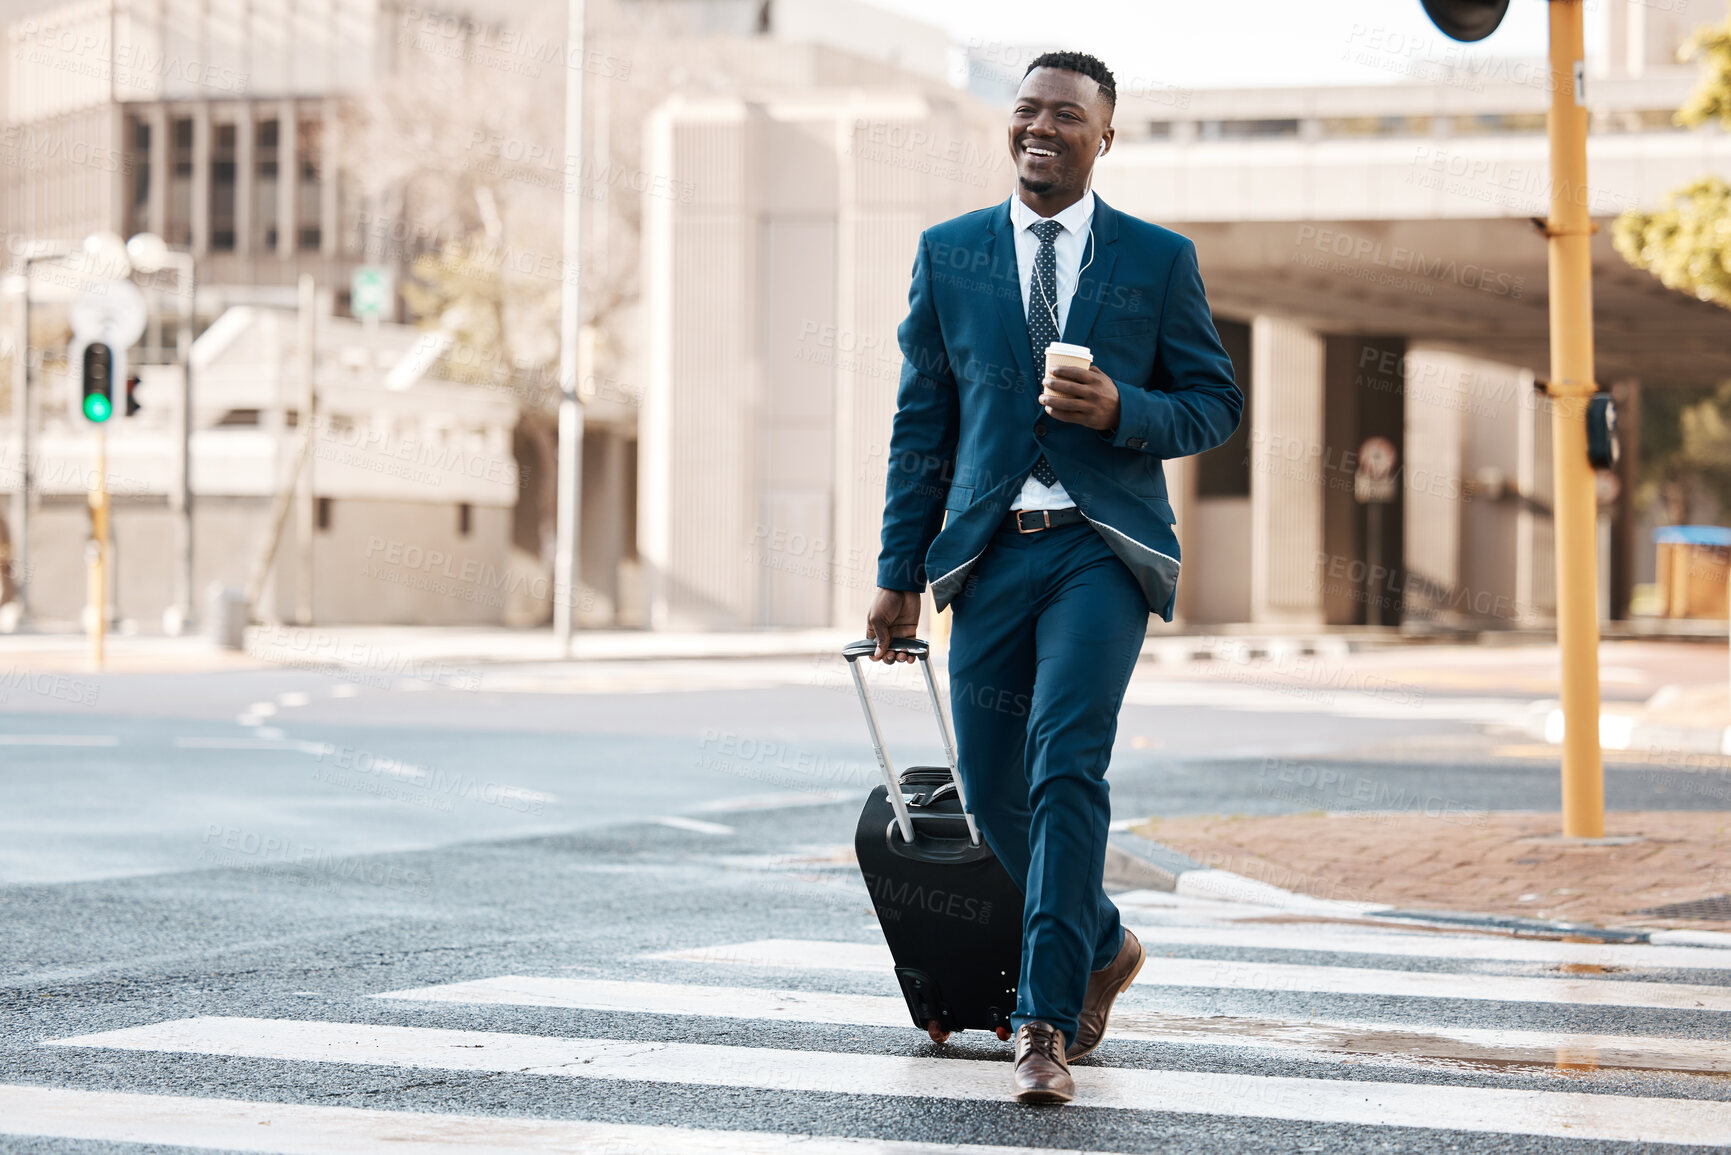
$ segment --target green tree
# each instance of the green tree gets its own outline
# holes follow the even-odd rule
[[[1644,391],[1642,405],[1640,471],[1636,494],[1637,503],[1644,508],[1659,502],[1661,519],[1666,524],[1693,524],[1715,514],[1722,518],[1731,508],[1731,424],[1725,415],[1731,412],[1731,381],[1715,387],[1655,389]]]
[[[1612,229],[1615,248],[1629,263],[1650,272],[1671,288],[1731,309],[1731,183],[1711,174],[1669,194],[1656,212],[1630,211],[1619,216]],[[1705,28],[1695,33],[1684,46],[1682,57],[1702,62],[1704,76],[1673,118],[1677,125],[1696,128],[1713,121],[1731,129],[1731,21],[1721,26]]]

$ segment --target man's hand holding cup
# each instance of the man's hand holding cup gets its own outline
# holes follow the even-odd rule
[[[1039,401],[1047,413],[1057,419],[1099,430],[1114,430],[1119,422],[1120,406],[1117,386],[1109,377],[1092,365],[1091,350],[1083,346],[1053,342],[1046,351],[1046,369]]]

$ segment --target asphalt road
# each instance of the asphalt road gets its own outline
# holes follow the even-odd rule
[[[0,1151],[780,1150],[785,1136],[822,1136],[838,1150],[888,1150],[848,1139],[1100,1151],[1655,1151],[1660,1140],[1729,1143],[1731,952],[1568,954],[1577,944],[1545,944],[1486,958],[1479,939],[1294,922],[1279,912],[1142,893],[1119,897],[1156,957],[1122,1005],[1117,1034],[1086,1064],[1079,1107],[1033,1112],[1003,1101],[1005,1047],[969,1033],[941,1049],[901,1022],[874,915],[846,850],[875,765],[839,661],[489,669],[472,678],[367,678],[291,671],[79,677],[76,686],[15,682],[0,713]],[[1212,683],[1142,685],[1124,714],[1112,774],[1115,815],[1312,810],[1328,803],[1278,785],[1270,766],[1303,758],[1463,808],[1530,809],[1556,805],[1555,767],[1497,753],[1513,739],[1456,715],[1519,719],[1529,703],[1314,694]],[[910,761],[938,755],[917,684],[904,674],[878,700],[893,750]],[[1611,771],[1614,807],[1710,805],[1681,771]]]

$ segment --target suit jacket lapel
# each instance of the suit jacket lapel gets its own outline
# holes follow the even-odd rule
[[[1066,343],[1087,346],[1103,299],[1109,288],[1115,263],[1118,226],[1117,213],[1096,195],[1093,219],[1093,261],[1080,278],[1067,315],[1062,340]],[[1084,249],[1083,262],[1087,263],[1087,253]]]
[[[991,216],[991,231],[987,239],[990,291],[995,299],[1014,362],[1024,378],[1037,384],[1043,373],[1035,374],[1026,315],[1022,304],[1017,253],[1009,203],[1007,199]]]

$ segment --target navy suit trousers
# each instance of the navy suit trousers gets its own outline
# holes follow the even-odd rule
[[[1123,943],[1118,910],[1105,893],[1102,882],[1110,812],[1106,775],[1121,702],[1146,632],[1150,607],[1136,579],[1091,526],[1084,523],[1028,534],[998,531],[954,603],[948,668],[961,774],[983,835],[1011,876],[1024,884],[1025,902],[1022,963],[1013,1026],[1037,1019],[1050,1022],[1073,1041],[1090,971],[1107,966]]]

